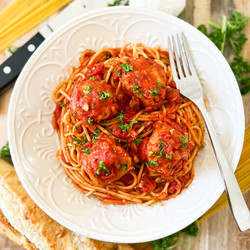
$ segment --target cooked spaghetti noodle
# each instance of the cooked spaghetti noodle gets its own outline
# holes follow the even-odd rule
[[[194,177],[194,169],[193,162],[203,141],[203,120],[197,108],[191,101],[182,97],[173,80],[169,62],[168,51],[160,48],[150,48],[140,44],[133,44],[129,43],[120,48],[111,48],[98,51],[85,50],[80,57],[80,64],[79,68],[71,67],[69,79],[58,84],[53,93],[53,98],[56,103],[56,109],[54,113],[53,124],[59,135],[61,143],[57,156],[64,167],[66,173],[78,189],[86,196],[94,195],[105,204],[121,204],[136,203],[148,205],[175,197],[185,188],[189,186]]]

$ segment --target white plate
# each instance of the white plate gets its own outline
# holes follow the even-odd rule
[[[76,232],[98,240],[129,243],[150,241],[173,233],[185,227],[204,214],[215,202],[223,192],[224,187],[207,134],[205,139],[206,147],[200,151],[195,163],[195,178],[189,188],[176,198],[165,202],[163,206],[156,205],[149,207],[134,205],[119,206],[115,205],[102,205],[94,198],[86,198],[73,185],[56,158],[56,153],[59,148],[59,139],[51,124],[55,104],[51,101],[52,91],[57,84],[68,77],[68,70],[70,65],[79,66],[78,59],[81,51],[85,49],[99,50],[105,47],[118,47],[129,41],[142,43],[152,47],[159,45],[163,48],[167,46],[167,39],[169,35],[184,31],[190,43],[192,52],[197,62],[199,73],[207,99],[207,106],[216,130],[229,158],[230,163],[235,170],[241,153],[244,135],[244,115],[242,102],[238,86],[229,66],[223,56],[209,40],[195,28],[178,18],[158,12],[127,7],[114,7],[92,12],[80,17],[69,23],[51,35],[37,50],[25,66],[17,81],[11,98],[8,116],[9,138],[11,152],[16,171],[25,189],[38,206],[59,223]]]

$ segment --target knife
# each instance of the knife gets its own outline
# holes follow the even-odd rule
[[[0,66],[0,94],[1,94],[10,87],[11,87],[15,80],[30,57],[36,50],[42,42],[56,30],[70,20],[80,15],[89,11],[101,8],[107,7],[112,0],[75,0],[70,4],[53,19],[50,23],[45,25],[29,40],[22,46]],[[121,1],[120,5],[124,5],[126,1]]]

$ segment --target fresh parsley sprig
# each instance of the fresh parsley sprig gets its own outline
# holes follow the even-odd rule
[[[7,141],[5,145],[0,149],[0,158],[2,158],[6,160],[10,163],[12,164],[12,162],[9,146],[9,142]]]
[[[208,37],[218,48],[224,55],[226,50],[231,50],[233,53],[233,60],[230,64],[231,68],[234,73],[239,85],[242,94],[247,94],[250,90],[250,65],[249,61],[241,56],[241,53],[246,42],[247,38],[243,31],[247,24],[249,18],[245,16],[238,12],[233,12],[230,18],[228,19],[224,15],[222,19],[222,24],[220,25],[212,21],[208,22],[211,26],[212,30],[210,33],[207,31],[207,27],[203,24],[197,28]]]
[[[185,228],[180,231],[161,239],[156,240],[152,242],[152,246],[154,250],[166,250],[173,249],[182,243],[183,239],[183,237],[182,236],[186,234],[187,238],[186,249],[188,249],[188,245],[190,236],[197,236],[197,234],[199,230],[199,223],[200,222],[196,221],[194,222]]]

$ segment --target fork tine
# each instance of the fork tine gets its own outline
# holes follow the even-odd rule
[[[174,35],[172,35],[172,40],[175,56],[176,61],[178,72],[180,77],[179,77],[180,79],[184,77],[184,76],[181,65],[179,55],[175,41]]]
[[[177,40],[180,53],[180,55],[182,63],[184,73],[186,77],[191,74],[191,73],[188,66],[184,56],[183,50],[182,49],[183,47],[181,43],[179,35],[177,33]]]
[[[188,65],[190,70],[191,75],[196,74],[197,74],[196,71],[195,66],[194,66],[192,57],[189,51],[189,45],[187,40],[183,32],[181,34],[183,41],[185,51]]]
[[[168,38],[168,43],[169,57],[171,69],[172,73],[173,79],[178,79],[177,71],[176,70],[174,58],[173,54],[171,41],[169,37]]]

